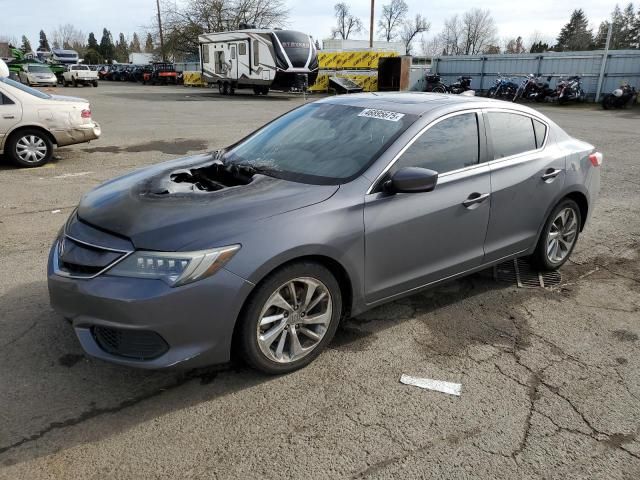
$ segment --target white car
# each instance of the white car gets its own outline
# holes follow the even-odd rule
[[[54,145],[62,146],[86,142],[99,138],[101,131],[99,124],[93,121],[89,102],[84,99],[72,97],[53,95],[32,88],[7,78],[0,77],[0,154],[4,153],[10,160],[22,167],[35,167],[43,165],[51,159]]]
[[[19,77],[21,82],[27,85],[34,86],[51,86],[55,87],[57,84],[57,78],[56,76],[47,65],[41,64],[25,64],[19,73]]]
[[[71,85],[75,87],[79,84],[86,85],[93,85],[94,87],[98,87],[98,75],[97,71],[93,71],[86,65],[69,65],[68,70],[63,73],[63,84],[65,87]]]

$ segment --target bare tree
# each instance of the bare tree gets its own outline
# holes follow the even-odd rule
[[[241,24],[254,25],[258,28],[286,27],[289,12],[285,0],[188,0],[180,6],[175,2],[167,0],[162,5],[163,27],[165,35],[165,50],[170,54],[198,52],[198,35],[211,32],[218,32],[238,29]]]
[[[380,31],[380,38],[384,38],[388,43],[398,37],[398,31],[401,27],[408,12],[408,6],[404,0],[391,0],[390,4],[383,5],[381,17],[378,22],[378,27]]]
[[[518,38],[513,39],[509,39],[506,43],[504,49],[504,53],[511,54],[518,54],[527,52],[528,49],[524,46],[523,40],[521,36],[516,37]]]
[[[57,45],[59,48],[72,49],[84,48],[85,35],[79,30],[74,27],[74,25],[68,23],[63,25],[59,25],[57,29],[52,32],[51,37],[54,45]]]
[[[462,21],[462,40],[463,42],[461,50],[466,55],[475,55],[482,52],[485,47],[490,44],[495,43],[495,39],[497,30],[494,20],[489,10],[485,10],[474,8],[463,14]]]
[[[333,38],[337,38],[348,39],[352,33],[360,33],[363,29],[363,25],[361,20],[350,13],[350,8],[346,3],[342,2],[334,5],[336,21],[337,19],[337,26],[332,31]]]
[[[441,53],[444,55],[457,55],[461,53],[460,50],[461,40],[463,33],[463,25],[458,15],[455,15],[445,20],[443,30],[439,36],[439,42],[441,46]]]
[[[406,54],[410,56],[412,49],[412,43],[416,35],[426,32],[430,29],[430,23],[420,14],[416,14],[414,19],[404,22],[402,31],[400,36],[406,48]]]
[[[429,38],[421,37],[420,43],[422,54],[428,57],[433,57],[441,55],[443,51],[443,45],[440,40],[440,36],[438,35]]]

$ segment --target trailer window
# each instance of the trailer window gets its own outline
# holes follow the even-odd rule
[[[241,55],[246,55],[246,44],[244,43],[240,43],[238,46],[238,54]]]
[[[216,51],[215,54],[215,73],[222,74],[226,72],[227,66],[225,62],[224,51]]]
[[[235,46],[231,46],[230,55],[232,60],[236,58],[236,48]]]
[[[209,63],[209,45],[206,44],[202,46],[202,55],[203,63]]]
[[[253,43],[253,57],[254,65],[257,66],[259,65],[259,42],[256,40],[254,40]]]

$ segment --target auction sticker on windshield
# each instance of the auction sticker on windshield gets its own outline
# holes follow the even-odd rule
[[[380,110],[376,109],[365,109],[357,115],[357,116],[372,118],[380,119],[397,122],[404,116],[404,114],[396,112]]]

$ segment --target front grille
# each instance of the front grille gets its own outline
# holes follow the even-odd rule
[[[118,356],[143,360],[150,360],[158,357],[165,353],[169,347],[165,340],[158,334],[152,331],[130,330],[98,326],[92,327],[92,333],[94,338],[101,349],[110,354]]]
[[[57,251],[57,267],[59,271],[70,276],[85,278],[90,278],[96,275],[123,257],[128,252],[118,251],[98,246],[91,245],[74,239],[65,235],[58,240]]]

